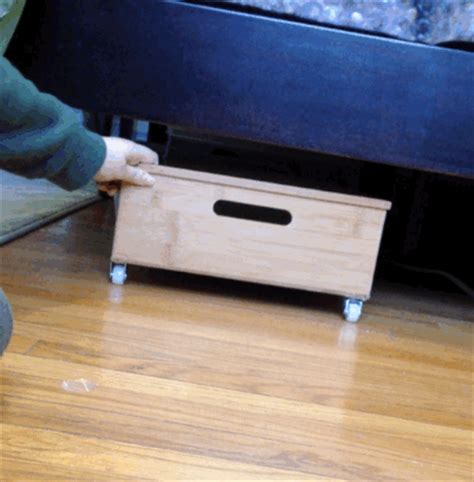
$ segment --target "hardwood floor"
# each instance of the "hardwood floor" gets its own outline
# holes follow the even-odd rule
[[[110,203],[101,203],[3,247],[1,283],[12,303],[16,318],[15,337],[2,362],[1,444],[3,480],[17,481],[38,480],[136,481],[141,480],[299,480],[338,479],[473,480],[473,306],[466,299],[442,298],[392,287],[377,288],[359,325],[342,322],[338,298],[136,268],[131,270],[125,287],[111,286],[106,276],[111,248],[113,217]]]

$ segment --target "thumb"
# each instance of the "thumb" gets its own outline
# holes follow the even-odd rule
[[[130,143],[132,144],[126,155],[126,160],[129,165],[137,165],[141,163],[152,164],[158,164],[159,159],[157,153],[145,146],[135,143]]]
[[[155,182],[154,178],[149,174],[143,170],[138,168],[129,166],[127,164],[126,168],[125,173],[122,179],[127,182],[131,184],[142,186],[153,186]]]

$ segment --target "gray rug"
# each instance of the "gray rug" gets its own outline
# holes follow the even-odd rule
[[[72,192],[65,191],[45,180],[29,180],[0,170],[0,245],[27,233],[71,212],[101,199],[97,192],[95,182],[82,189]]]

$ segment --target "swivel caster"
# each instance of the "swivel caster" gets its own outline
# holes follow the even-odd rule
[[[354,323],[358,322],[362,313],[363,301],[358,299],[348,298],[344,300],[344,306],[343,313],[345,320],[349,322]]]
[[[111,282],[116,285],[123,285],[125,282],[127,278],[127,266],[124,264],[113,264],[112,262],[111,266],[110,277]]]

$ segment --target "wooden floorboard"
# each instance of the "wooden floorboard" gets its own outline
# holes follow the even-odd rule
[[[378,284],[359,325],[342,322],[338,298],[132,267],[127,285],[120,287],[109,284],[107,277],[114,219],[110,203],[100,203],[2,247],[0,281],[13,306],[16,320],[14,340],[1,362],[1,480],[99,480],[333,480],[472,480],[473,432],[473,304],[465,298]]]

